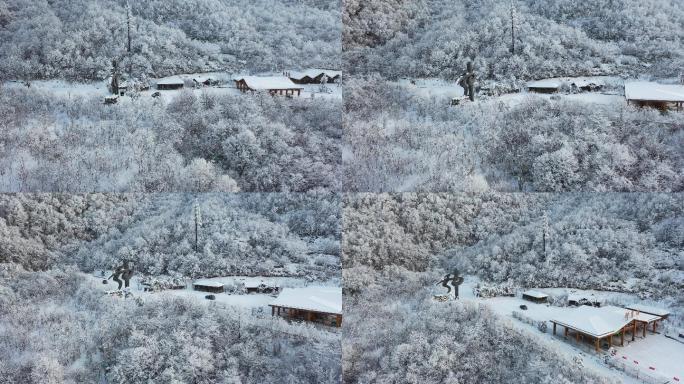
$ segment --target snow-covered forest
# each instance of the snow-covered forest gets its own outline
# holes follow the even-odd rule
[[[362,194],[345,197],[343,240],[343,264],[347,322],[343,339],[345,380],[350,382],[379,381],[408,377],[411,382],[448,382],[466,378],[475,382],[608,382],[612,380],[589,369],[562,371],[569,364],[567,357],[538,343],[485,306],[465,301],[435,304],[431,299],[435,283],[446,272],[456,268],[464,274],[477,276],[483,283],[527,287],[563,287],[617,291],[634,294],[643,299],[666,304],[680,317],[684,310],[681,293],[684,288],[683,196],[675,194],[406,194]]]
[[[151,275],[176,274],[193,278],[243,274],[267,274],[280,264],[289,275],[325,279],[339,277],[340,202],[336,195],[316,194],[91,194],[83,195],[61,194],[0,194],[0,256],[6,261],[19,264],[29,270],[43,270],[72,263],[87,272],[110,268],[124,260],[135,262],[139,273]],[[194,241],[194,206],[202,212],[202,221],[196,249]]]
[[[681,84],[684,59],[684,9],[678,1],[666,0],[629,1],[625,0],[573,1],[569,0],[457,1],[433,0],[406,1],[376,0],[344,2],[343,58],[346,71],[343,160],[347,190],[363,192],[479,192],[490,190],[505,192],[552,192],[575,191],[598,192],[681,192],[684,187],[683,135],[681,106],[667,112],[635,107],[625,100],[624,84],[637,80]],[[527,89],[530,80],[568,78],[568,84],[590,76],[608,78],[590,92],[566,86],[545,90],[554,95],[537,95]],[[474,63],[476,101],[463,100],[459,79],[463,78],[468,61]],[[677,99],[681,101],[684,90],[680,84]]]
[[[270,316],[258,316],[240,308],[215,306],[180,297],[168,296],[153,296],[140,305],[132,300],[114,299],[105,295],[81,273],[70,267],[59,267],[44,271],[27,271],[17,264],[3,262],[0,266],[0,381],[4,383],[194,383],[254,383],[279,382],[335,383],[340,381],[341,371],[340,334],[329,330],[286,321]]]
[[[285,191],[338,190],[342,187],[337,173],[340,165],[341,115],[341,101],[333,99],[302,100],[275,98],[263,94],[249,95],[212,94],[208,92],[194,93],[188,90],[169,96],[168,105],[152,98],[140,98],[115,105],[104,105],[99,95],[82,96],[24,88],[6,88],[0,87],[0,183],[1,190],[7,192],[120,192]]]
[[[604,104],[581,99],[565,99],[553,100],[539,95],[519,94],[508,100],[486,99],[456,107],[449,107],[449,97],[429,97],[414,93],[406,87],[388,82],[377,77],[348,81],[345,100],[343,161],[347,190],[366,192],[421,191],[430,192],[478,192],[493,190],[506,192],[525,191],[550,192],[577,191],[638,191],[653,192],[682,191],[684,187],[684,114],[676,112],[664,115],[656,110],[634,108],[619,100]]]
[[[363,264],[380,270],[388,265],[400,266],[413,271],[427,271],[437,268],[449,269],[456,267],[492,282],[511,282],[525,286],[566,286],[601,289],[618,283],[623,290],[638,292],[656,297],[673,297],[684,288],[684,236],[684,203],[681,194],[574,194],[486,194],[364,194],[347,197],[344,211],[343,264],[346,269]],[[588,268],[594,265],[602,266],[596,269]]]
[[[684,381],[684,97],[684,3],[679,0],[0,0],[0,384],[122,383],[219,384],[303,383],[414,384],[659,384]]]
[[[160,292],[155,294],[136,293],[145,301],[117,299],[103,294],[100,282],[87,274],[101,269],[110,270],[123,261],[133,262],[138,278],[166,276],[191,279],[233,275],[270,276],[277,270],[279,276],[298,278],[310,282],[340,281],[341,274],[339,250],[341,201],[334,195],[320,194],[2,194],[0,198],[0,382],[103,382],[146,383],[150,380],[173,383],[200,382],[258,383],[285,380],[292,382],[339,382],[341,373],[340,334],[329,329],[288,321],[246,308],[212,305]],[[196,216],[201,215],[195,244]]]
[[[64,78],[72,80],[96,80],[105,78],[109,74],[112,59],[120,57],[122,66],[130,70],[133,77],[157,77],[199,71],[248,69],[264,71],[288,68],[327,67],[339,68],[341,48],[340,37],[342,26],[338,1],[328,0],[287,1],[253,0],[165,0],[143,1],[111,0],[4,0],[0,5],[0,79],[41,79]],[[129,51],[128,40],[129,24],[131,41]]]
[[[678,76],[684,59],[684,9],[678,0],[595,0],[585,1],[563,0],[517,0],[509,1],[487,0],[426,0],[408,1],[386,0],[346,0],[344,4],[343,44],[346,71],[357,74],[379,73],[390,79],[401,77],[440,77],[454,79],[460,75],[466,61],[473,60],[483,77],[505,82],[560,76],[625,73],[633,75],[646,73],[660,77]]]
[[[390,265],[379,271],[365,266],[345,269],[345,289],[354,293],[345,293],[345,314],[347,322],[343,330],[343,377],[345,383],[386,382],[419,383],[555,383],[566,384],[587,383],[616,384],[620,381],[603,376],[591,369],[585,368],[578,369],[571,360],[552,349],[536,343],[530,335],[504,322],[487,307],[458,301],[436,304],[431,301],[429,288],[439,277],[437,273],[411,272],[403,268]]]

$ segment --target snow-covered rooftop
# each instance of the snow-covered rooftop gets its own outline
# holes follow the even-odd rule
[[[581,292],[572,292],[568,294],[568,300],[570,301],[574,301],[587,300],[592,302],[601,301],[593,293],[589,294],[586,292],[579,291]]]
[[[575,310],[563,313],[563,317],[558,317],[551,319],[551,321],[570,328],[578,330],[583,333],[596,337],[603,337],[615,333],[632,321],[631,317],[625,315],[630,311],[623,309],[617,312],[616,307],[599,307],[581,306]]]
[[[523,295],[541,299],[549,297],[548,296],[548,295],[542,292],[534,290],[529,290],[524,292],[523,291]]]
[[[342,314],[342,289],[338,287],[306,287],[304,288],[285,288],[282,292],[270,305],[275,306],[300,309],[325,313],[338,314]]]
[[[650,322],[661,319],[661,316],[659,316],[643,312],[636,311],[631,309],[612,306],[606,306],[605,309],[610,310],[625,317],[629,319],[635,319],[642,322]]]
[[[560,81],[556,79],[544,79],[542,80],[533,81],[528,83],[527,82],[527,87],[530,88],[560,88],[561,86],[561,81]]]
[[[630,82],[625,84],[625,96],[627,100],[669,101],[679,101],[684,102],[684,85],[665,84],[661,84],[653,82]]]
[[[184,80],[181,77],[177,76],[170,76],[172,77],[168,77],[161,79],[157,80],[156,84],[166,85],[179,84],[184,84]]]
[[[647,314],[651,314],[659,316],[667,316],[671,313],[669,311],[664,309],[640,304],[634,304],[626,306],[627,309],[630,309],[642,312]]]
[[[337,76],[341,76],[342,72],[341,71],[324,69],[310,69],[302,71],[296,71],[290,72],[289,77],[296,79],[301,79],[307,76],[311,78],[315,78],[321,74],[325,74],[328,78],[332,78]]]
[[[194,282],[193,285],[206,286],[219,288],[224,286],[224,284],[220,282],[211,280],[198,280]]]
[[[280,285],[272,281],[267,282],[261,279],[244,279],[243,282],[245,288],[256,288],[263,284],[263,285],[271,287],[276,287]]]
[[[303,87],[297,85],[290,80],[290,78],[283,76],[245,76],[234,79],[238,81],[243,79],[249,88],[255,90],[289,89],[303,89]]]
[[[192,78],[194,79],[193,80],[199,83],[205,83],[203,82],[214,80],[210,77],[204,76],[196,76]]]
[[[593,85],[599,86],[605,84],[605,82],[599,79],[594,79],[576,78],[578,79],[574,79],[571,83],[578,87],[585,87]]]

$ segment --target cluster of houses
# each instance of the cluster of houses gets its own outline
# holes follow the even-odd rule
[[[684,84],[662,84],[654,82],[636,81],[633,81],[624,83],[624,94],[626,102],[631,105],[635,105],[641,107],[647,107],[656,108],[662,111],[671,110],[681,111],[684,106]],[[547,79],[529,82],[526,87],[529,92],[547,94],[557,93],[564,89],[569,89],[576,92],[589,92],[602,90],[607,85],[599,78],[578,78],[574,79]]]
[[[273,316],[279,316],[292,320],[305,321],[337,327],[341,327],[342,321],[342,288],[328,287],[281,288],[277,283],[256,279],[242,279],[242,285],[245,293],[249,294],[253,293],[270,294],[277,297],[269,304]],[[213,280],[198,280],[193,283],[193,290],[215,294],[225,293],[225,285],[219,281]]]
[[[625,336],[629,336],[633,342],[639,334],[645,339],[648,329],[655,334],[659,324],[669,316],[669,311],[659,308],[638,304],[628,305],[623,308],[610,305],[602,306],[600,301],[593,298],[575,294],[568,296],[568,304],[579,307],[571,311],[562,311],[549,320],[553,325],[553,334],[556,335],[558,327],[562,327],[566,339],[571,335],[579,342],[592,342],[596,352],[600,352],[603,345],[607,344],[609,348],[615,345],[624,346]],[[534,290],[529,290],[522,293],[522,299],[539,304],[547,303],[549,298],[547,294]]]
[[[233,79],[236,88],[243,92],[253,92],[262,91],[267,92],[272,95],[281,95],[290,97],[295,96],[300,96],[305,84],[315,84],[338,83],[341,77],[341,71],[325,69],[312,69],[300,72],[283,72],[283,74],[278,76],[238,76]],[[193,87],[214,86],[219,85],[219,81],[213,77],[207,76],[197,76],[187,79],[180,76],[173,76],[161,79],[156,82],[156,88],[158,91],[183,89],[191,80]]]

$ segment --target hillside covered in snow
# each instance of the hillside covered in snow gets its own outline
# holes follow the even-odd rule
[[[559,0],[523,0],[509,1],[487,0],[468,1],[434,0],[403,1],[389,0],[352,0],[344,2],[343,18],[344,22],[343,42],[346,70],[359,75],[377,73],[391,79],[402,77],[438,77],[455,80],[462,72],[466,61],[473,60],[483,78],[505,81],[525,80],[559,76],[575,76],[595,74],[623,74],[632,76],[644,73],[656,77],[678,77],[684,55],[684,9],[677,0],[597,0],[587,1]]]
[[[184,0],[129,1],[125,0],[38,0],[11,0],[0,2],[0,79],[41,79],[64,78],[74,80],[99,80],[107,77],[115,59],[135,77],[159,77],[181,73],[217,70],[281,70],[285,68],[331,67],[339,68],[341,49],[340,36],[342,27],[338,2],[327,0],[320,1]]]

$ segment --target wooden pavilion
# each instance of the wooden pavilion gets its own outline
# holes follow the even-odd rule
[[[607,341],[609,346],[615,345],[614,340],[615,335],[620,337],[620,346],[624,346],[625,333],[630,333],[633,342],[640,328],[642,332],[642,337],[646,337],[646,329],[652,324],[654,334],[656,331],[657,323],[662,317],[624,308],[609,306],[599,308],[586,306],[581,306],[564,317],[550,320],[553,325],[553,334],[556,335],[558,325],[564,327],[564,335],[567,339],[570,330],[574,333],[577,342],[586,339],[593,341],[596,352],[600,352],[602,342]]]
[[[342,292],[341,288],[322,287],[306,287],[304,288],[289,288],[283,289],[278,298],[270,304],[273,316],[278,315],[293,320],[309,321],[337,327],[341,327],[342,321]]]
[[[640,107],[650,107],[659,109],[663,111],[674,109],[681,111],[684,106],[684,85],[670,84],[663,84],[652,82],[629,82],[625,84],[625,99],[629,105],[636,105]]]

